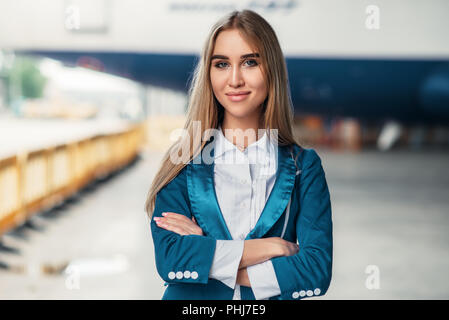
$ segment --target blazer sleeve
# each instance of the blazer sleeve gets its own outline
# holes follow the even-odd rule
[[[192,283],[207,284],[209,273],[212,263],[216,246],[216,240],[210,237],[195,235],[180,235],[176,233],[157,226],[153,218],[150,223],[155,255],[156,267],[159,274],[164,281],[169,284],[174,283]],[[191,220],[192,215],[187,192],[186,173],[186,166],[177,176],[157,193],[153,217],[161,217],[163,212],[173,212],[185,215]]]
[[[299,189],[299,214],[296,221],[296,229],[299,246],[299,251],[296,255],[271,258],[281,291],[281,299],[294,300],[325,294],[330,284],[332,272],[332,260],[333,248],[331,206],[330,196],[321,160],[313,149],[305,149],[303,155],[303,163]]]

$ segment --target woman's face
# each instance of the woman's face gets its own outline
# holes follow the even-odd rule
[[[261,105],[267,96],[267,86],[262,71],[262,67],[260,64],[260,58],[257,57],[258,53],[253,51],[251,48],[240,35],[238,29],[234,29],[220,32],[216,39],[214,50],[212,56],[210,74],[212,87],[216,98],[224,108],[227,115],[235,118],[258,117]],[[235,93],[246,93],[248,94],[233,96]]]

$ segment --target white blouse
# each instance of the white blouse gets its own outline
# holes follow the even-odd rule
[[[250,145],[242,152],[229,140],[223,134],[221,127],[219,127],[219,133],[215,136],[214,157],[214,178],[216,195],[222,214],[233,240],[217,240],[215,253],[209,277],[219,280],[234,290],[233,300],[241,300],[240,285],[236,284],[236,277],[243,252],[244,240],[249,232],[253,229],[263,209],[275,182],[276,177],[277,149],[270,141],[265,133],[261,138]],[[271,260],[269,260],[262,263],[247,267],[248,275],[252,290],[257,300],[266,299],[281,293],[274,270]]]

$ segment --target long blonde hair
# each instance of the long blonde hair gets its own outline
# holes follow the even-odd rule
[[[201,58],[195,68],[189,92],[189,100],[186,123],[183,130],[188,133],[173,143],[164,155],[159,168],[150,187],[145,205],[145,209],[150,219],[153,213],[157,193],[173,179],[174,179],[187,164],[200,153],[210,137],[210,129],[217,129],[223,119],[224,109],[215,97],[212,89],[210,76],[211,58],[214,48],[215,41],[219,33],[226,30],[238,29],[241,35],[253,48],[258,50],[263,68],[264,74],[268,89],[268,94],[262,106],[263,124],[265,129],[278,129],[277,142],[280,146],[295,144],[300,145],[295,140],[292,130],[293,122],[293,110],[285,61],[278,39],[274,31],[267,21],[254,11],[248,10],[234,11],[221,18],[212,28],[208,36],[202,51]],[[170,155],[173,151],[177,155],[185,145],[189,146],[189,151],[181,163],[175,165],[170,159]],[[194,133],[194,124],[197,120],[201,125],[200,130],[201,134]]]

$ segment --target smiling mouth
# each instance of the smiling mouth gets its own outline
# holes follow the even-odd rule
[[[249,96],[250,92],[242,92],[244,93],[232,94],[226,94],[231,101],[236,102],[241,101],[245,99]]]
[[[245,95],[250,93],[250,91],[241,91],[239,92],[234,92],[226,93],[226,95],[231,96],[241,95]]]

